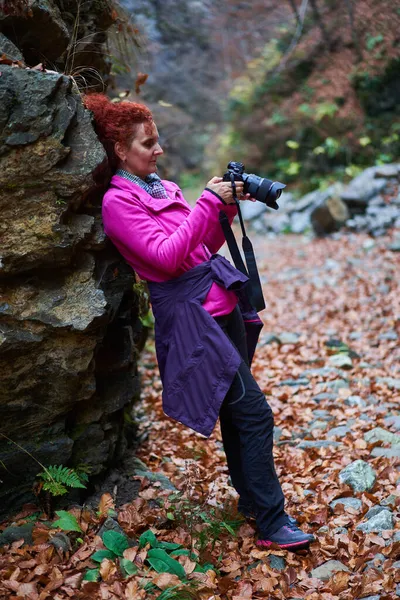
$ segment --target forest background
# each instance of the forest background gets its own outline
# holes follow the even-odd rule
[[[150,74],[139,96],[154,109],[166,152],[164,167],[165,176],[178,179],[185,190],[193,188],[196,195],[209,175],[223,172],[229,160],[239,160],[247,165],[247,171],[291,184],[290,189],[304,193],[316,188],[324,188],[336,181],[348,181],[369,165],[390,163],[399,155],[400,3],[387,0],[328,0],[229,2],[181,0],[123,0],[124,7],[136,22],[143,50],[136,55],[138,72]],[[127,65],[114,63],[113,70],[117,75],[115,92],[135,98],[131,77],[125,72]]]

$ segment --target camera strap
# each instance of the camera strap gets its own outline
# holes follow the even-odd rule
[[[242,233],[242,246],[247,268],[247,270],[241,255],[234,235],[227,216],[224,211],[220,211],[219,218],[233,261],[237,269],[250,278],[247,288],[249,300],[255,310],[259,312],[265,308],[265,303],[255,257],[253,248],[249,238],[247,237],[238,199],[236,195],[236,187],[232,181],[233,195],[238,210],[238,214]]]

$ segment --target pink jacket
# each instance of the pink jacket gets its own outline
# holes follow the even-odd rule
[[[138,185],[114,174],[103,200],[102,213],[105,232],[128,263],[141,278],[149,281],[160,282],[175,278],[197,265],[209,259],[210,255],[216,253],[225,241],[218,217],[220,210],[224,210],[231,222],[237,211],[236,206],[226,205],[213,193],[205,190],[192,209],[184,198],[181,190],[175,183],[163,180],[169,199],[154,198]],[[203,306],[213,316],[219,316],[231,312],[237,304],[237,295],[213,283]]]

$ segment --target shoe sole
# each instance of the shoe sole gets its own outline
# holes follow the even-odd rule
[[[279,548],[284,549],[304,549],[308,548],[310,544],[313,540],[308,540],[306,541],[297,542],[286,544],[279,544],[275,542],[269,541],[263,541],[262,543],[258,542],[255,544],[260,548],[268,548],[272,546],[274,544],[278,546]]]

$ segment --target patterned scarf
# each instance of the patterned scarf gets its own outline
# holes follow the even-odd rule
[[[122,169],[118,169],[115,174],[137,184],[154,198],[168,198],[168,195],[163,185],[159,176],[155,173],[148,175],[144,180]]]

